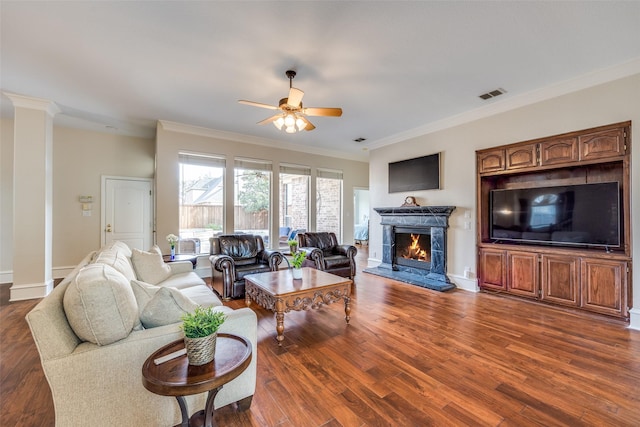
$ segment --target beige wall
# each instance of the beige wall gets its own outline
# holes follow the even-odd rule
[[[136,138],[82,130],[54,127],[53,140],[53,261],[54,277],[61,277],[84,257],[87,253],[100,247],[101,179],[102,175],[154,178],[154,156],[155,144],[152,139]],[[1,188],[0,223],[3,227],[0,231],[0,280],[9,277],[13,268],[12,240],[12,184],[13,120],[3,118],[1,133],[2,184]],[[80,195],[92,195],[94,199],[92,217],[83,217],[79,199]]]
[[[72,266],[90,251],[99,248],[101,243],[101,176],[118,176],[142,178],[154,178],[154,156],[155,144],[152,139],[137,138],[65,128],[54,128],[54,184],[53,227],[54,240],[53,266]],[[79,198],[81,196],[92,195],[94,201],[91,217],[83,217]]]
[[[101,176],[120,176],[146,178],[154,178],[156,140],[138,138],[66,128],[53,127],[53,277],[62,277],[89,252],[100,247],[101,235],[100,217],[101,211]],[[353,187],[368,187],[368,163],[260,146],[182,133],[166,132],[159,125],[158,146],[157,210],[158,236],[177,231],[178,217],[177,201],[178,175],[177,154],[179,150],[225,155],[232,162],[235,156],[272,160],[277,170],[280,161],[289,163],[312,166],[314,174],[316,168],[326,168],[344,171],[344,233],[347,241],[353,241]],[[10,281],[13,266],[12,241],[13,209],[12,205],[13,169],[13,119],[1,119],[0,124],[0,179],[0,283]],[[83,216],[79,196],[94,196],[92,215],[88,217]],[[227,225],[232,226],[232,215],[227,215]],[[233,169],[229,168],[230,174],[227,178],[233,180]],[[277,218],[273,224],[277,233]],[[277,193],[273,205],[277,206]],[[161,246],[165,239],[158,239]]]
[[[408,194],[402,193],[388,194],[387,166],[389,162],[441,152],[442,190],[413,191],[420,205],[453,205],[457,207],[451,217],[448,235],[448,271],[452,280],[464,287],[472,283],[463,279],[464,267],[469,266],[474,274],[476,270],[475,233],[475,195],[476,177],[475,150],[614,123],[632,120],[632,127],[640,125],[640,74],[636,75],[488,117],[374,150],[370,154],[370,183],[371,207],[399,206]],[[632,131],[632,244],[634,259],[640,259],[640,130],[636,129]],[[372,210],[370,225],[370,261],[373,265],[380,260],[382,243],[380,217]],[[640,269],[636,268],[634,272],[634,306],[640,308]],[[471,229],[464,229],[464,221],[471,221]],[[470,216],[469,220],[463,216],[467,212]]]
[[[279,149],[267,146],[243,143],[221,138],[215,132],[200,128],[191,128],[180,125],[182,131],[176,131],[172,125],[165,126],[161,121],[157,129],[157,166],[156,185],[159,190],[156,201],[157,211],[157,242],[163,250],[168,250],[167,244],[162,237],[170,233],[177,234],[179,224],[176,200],[179,185],[178,168],[178,153],[182,151],[194,153],[222,155],[227,159],[227,171],[225,189],[225,231],[233,231],[233,184],[233,165],[235,157],[265,160],[273,162],[273,171],[278,171],[281,162],[312,167],[311,194],[315,194],[315,176],[317,168],[323,168],[343,171],[343,242],[352,244],[354,226],[353,213],[354,209],[353,196],[355,187],[368,188],[368,163],[296,151]],[[270,226],[272,236],[278,236],[278,192],[274,191],[271,203],[272,208]],[[272,187],[278,189],[278,174],[274,172],[272,180]],[[315,206],[312,202],[312,222],[314,217]],[[311,224],[311,229],[315,229],[315,224]]]
[[[14,154],[13,141],[13,120],[5,119],[0,119],[0,282],[3,282],[2,278],[12,270],[13,260],[13,158]]]

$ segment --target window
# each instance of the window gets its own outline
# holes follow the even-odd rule
[[[306,231],[309,227],[309,206],[310,180],[311,170],[309,167],[290,165],[281,165],[279,179],[280,184],[279,201],[279,248],[287,248],[287,241],[289,236],[295,231]]]
[[[178,251],[189,252],[209,253],[209,237],[222,232],[224,221],[224,181],[225,159],[220,157],[180,153],[179,158],[180,188],[179,201],[179,236],[181,240],[178,245]]]
[[[236,233],[245,233],[261,235],[265,241],[265,246],[269,246],[269,225],[270,203],[271,175],[272,164],[264,161],[244,159],[235,159],[235,192],[234,225]]]
[[[316,187],[317,195],[316,201],[317,205],[316,230],[319,231],[334,232],[339,240],[337,241],[342,241],[341,231],[342,206],[342,172],[323,169],[317,169]]]

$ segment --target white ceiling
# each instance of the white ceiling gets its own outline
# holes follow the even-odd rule
[[[153,137],[158,119],[238,134],[231,139],[307,149],[338,150],[352,158],[367,158],[366,149],[396,141],[454,117],[487,109],[487,104],[509,104],[544,89],[626,64],[640,64],[640,1],[352,1],[162,1],[0,1],[1,46],[0,90],[55,101],[64,112],[54,119],[60,125],[96,128],[108,132]],[[288,93],[287,68],[298,72],[293,85],[305,91],[304,106],[343,108],[344,116],[310,118],[318,129],[288,136],[271,125],[259,126],[255,123],[271,115],[272,111],[238,104],[240,98],[274,105]],[[502,87],[508,93],[489,101],[482,101],[478,95]],[[12,114],[10,101],[2,96],[2,115]],[[358,137],[368,138],[363,144],[352,141]]]

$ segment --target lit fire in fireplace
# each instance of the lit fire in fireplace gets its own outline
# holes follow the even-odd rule
[[[430,253],[426,250],[421,248],[419,244],[420,234],[411,234],[411,242],[410,244],[402,255],[403,258],[408,259],[420,260],[421,261],[430,262]]]

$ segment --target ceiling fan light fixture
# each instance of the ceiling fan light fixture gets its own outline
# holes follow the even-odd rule
[[[260,121],[256,124],[263,125],[269,123],[273,123],[278,130],[283,130],[287,133],[294,133],[305,130],[310,131],[316,129],[315,125],[308,120],[306,116],[315,116],[338,117],[342,116],[342,108],[313,107],[303,107],[302,99],[304,95],[303,91],[292,86],[292,80],[296,76],[296,72],[292,70],[287,70],[286,74],[290,81],[288,97],[280,99],[278,106],[243,100],[237,101],[242,104],[273,110],[281,110],[272,116]]]
[[[294,114],[290,113],[286,115],[286,116],[284,119],[284,125],[288,127],[292,127],[295,125],[296,121],[296,117]]]
[[[274,126],[279,130],[282,130],[282,128],[284,124],[284,119],[282,116],[280,117],[274,121],[273,122]]]

